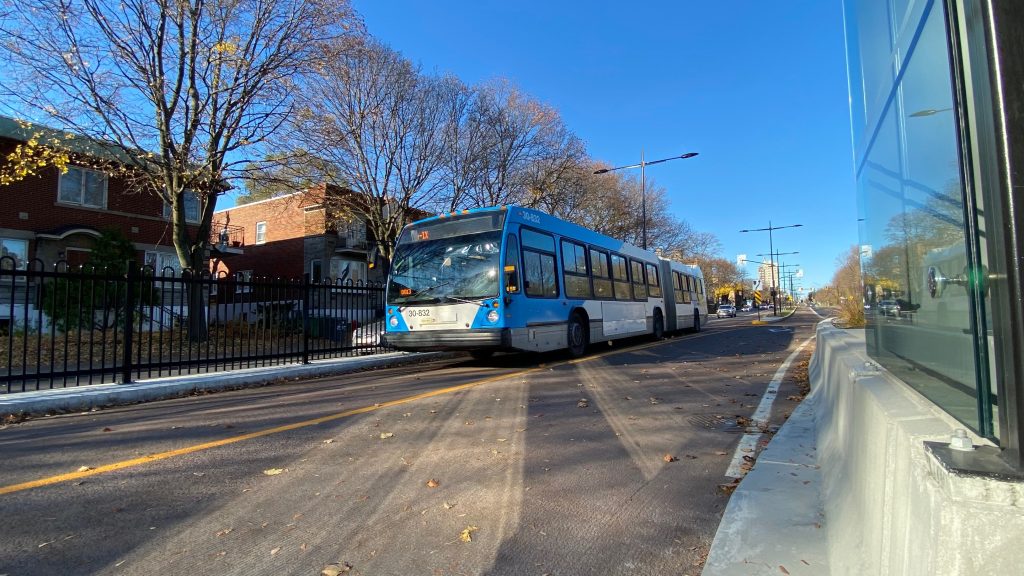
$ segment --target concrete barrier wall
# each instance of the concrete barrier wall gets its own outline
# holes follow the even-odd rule
[[[838,330],[825,321],[819,326],[816,352],[810,367],[811,381],[820,402],[817,425],[818,460],[823,476],[822,500],[828,525],[829,562],[832,574],[928,575],[1024,574],[1020,551],[1024,544],[1024,483],[948,473],[924,447],[924,440],[948,441],[955,429],[965,427],[901,381],[871,362],[865,352],[863,332]],[[988,443],[975,437],[975,445]]]

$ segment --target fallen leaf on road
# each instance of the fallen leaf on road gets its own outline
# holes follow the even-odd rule
[[[784,566],[780,565],[778,567],[780,571],[784,574],[788,575],[790,574],[789,572]]]
[[[282,548],[278,547],[276,548],[275,548],[270,551],[270,555],[273,556],[277,554],[280,550]]]
[[[82,466],[76,471],[80,472],[84,472],[93,470],[95,468],[88,466]]]
[[[224,536],[232,532],[234,528],[227,528],[217,532],[216,535],[218,537]]]
[[[727,455],[727,452],[723,451],[716,451],[715,454],[718,455],[722,456]]]
[[[343,573],[349,572],[351,569],[351,565],[347,563],[342,564],[333,564],[325,566],[321,572],[321,576],[338,576]]]
[[[674,462],[678,461],[678,458],[670,454],[666,454],[663,456],[663,460],[667,463]]]
[[[443,505],[445,509],[450,509],[454,507],[454,504],[452,504],[448,502],[443,502],[445,503]]]
[[[427,486],[431,488],[435,488],[439,486],[441,484],[435,479],[430,479],[426,482],[426,486]]]
[[[577,406],[580,408],[585,408],[589,406],[588,401],[587,399],[580,399],[578,402]]]
[[[279,468],[271,468],[273,469],[268,469],[263,471],[263,474],[266,475],[270,476],[277,475],[281,474],[284,470]]]
[[[106,427],[101,431],[105,432],[109,432],[113,431],[113,429],[108,427]]]
[[[469,526],[462,531],[461,530],[460,536],[460,540],[467,543],[472,541],[472,532],[478,529],[476,526]]]
[[[738,479],[731,483],[718,485],[718,490],[724,494],[729,495],[734,492],[738,485]]]
[[[384,432],[380,433],[380,438],[383,439],[387,439],[391,438],[395,435],[394,434],[390,432]]]
[[[327,439],[322,442],[325,444],[329,444],[334,442],[334,440],[332,439]]]

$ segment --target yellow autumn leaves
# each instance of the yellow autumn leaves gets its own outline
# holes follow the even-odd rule
[[[8,185],[26,178],[39,175],[45,168],[56,167],[63,173],[67,171],[69,160],[68,152],[58,147],[50,146],[40,143],[40,134],[34,134],[29,140],[16,146],[14,150],[6,156],[6,162],[0,165],[0,186]]]

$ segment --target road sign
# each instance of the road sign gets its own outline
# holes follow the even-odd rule
[[[760,292],[754,292],[754,301],[756,305],[760,305],[762,300]]]

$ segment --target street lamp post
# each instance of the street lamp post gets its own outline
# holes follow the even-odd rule
[[[772,231],[780,229],[789,228],[801,227],[803,224],[797,224],[775,227],[772,225],[770,220],[768,228],[754,229],[745,229],[740,231],[741,233],[761,231],[769,231],[770,249],[770,254],[774,252],[773,244]],[[773,288],[777,290],[775,272],[774,256],[771,257],[772,271],[772,276]],[[773,296],[773,315],[777,315],[777,299]]]
[[[799,254],[799,251],[795,251],[791,252],[787,252],[783,253],[779,252],[775,252],[772,254],[755,254],[758,256],[770,255],[772,263],[773,288],[778,294],[778,289],[782,287],[782,286],[773,285],[777,283],[782,283],[782,270],[788,266],[781,263],[780,256],[787,255],[792,255]],[[773,297],[773,305],[775,305],[775,300]],[[778,273],[776,277],[776,270],[778,270]],[[778,264],[774,264],[774,262],[778,262]]]
[[[603,169],[595,170],[593,174],[601,174],[623,169],[640,168],[641,172],[642,223],[642,248],[647,250],[647,230],[645,172],[645,166],[666,162],[671,160],[691,158],[699,154],[695,152],[691,152],[683,154],[679,156],[671,157],[649,162],[645,162],[643,149],[641,151],[641,161],[639,164]]]
[[[799,268],[800,264],[782,264],[780,260],[779,268],[780,270],[780,281],[784,282],[783,279],[784,278],[788,279],[789,285],[788,293],[792,298],[793,292],[793,280],[795,273],[793,272],[785,273],[785,269],[790,268]]]

